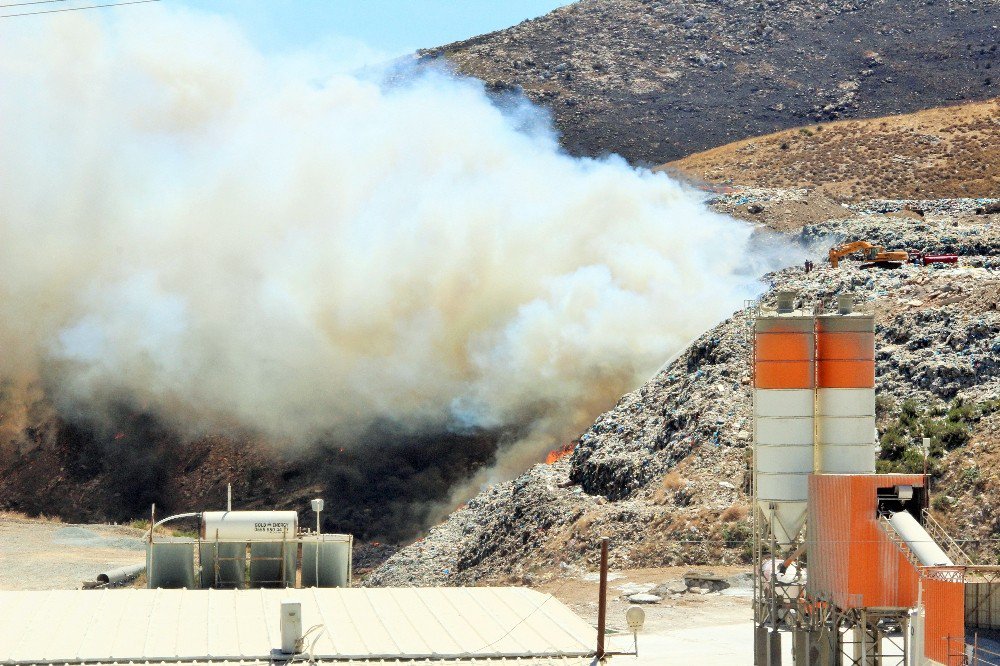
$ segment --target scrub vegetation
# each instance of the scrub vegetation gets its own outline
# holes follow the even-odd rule
[[[880,452],[876,467],[877,473],[922,473],[924,469],[924,455],[922,449],[922,438],[930,438],[929,454],[927,460],[927,472],[938,478],[943,474],[942,457],[948,452],[963,446],[970,440],[974,426],[983,418],[1000,410],[1000,399],[974,403],[957,398],[950,403],[931,407],[924,407],[914,400],[906,400],[899,406],[898,413],[888,417],[886,425],[879,430]],[[884,403],[877,405],[880,412],[889,406]]]

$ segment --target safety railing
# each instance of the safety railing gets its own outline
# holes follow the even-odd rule
[[[923,527],[928,533],[944,550],[954,564],[962,566],[974,565],[975,563],[969,555],[965,553],[959,545],[933,517],[925,507],[922,512]]]
[[[878,519],[878,524],[887,538],[905,555],[907,559],[914,567],[919,569],[922,566],[910,548],[891,525],[888,519],[888,515],[884,513],[880,513]]]

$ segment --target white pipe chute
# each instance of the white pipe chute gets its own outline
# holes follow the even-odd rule
[[[903,511],[891,514],[888,520],[889,524],[910,549],[922,566],[951,566],[955,564],[912,515]]]

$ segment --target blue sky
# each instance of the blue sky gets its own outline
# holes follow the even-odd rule
[[[390,57],[404,54],[419,48],[436,46],[513,25],[527,18],[539,16],[559,6],[569,4],[568,0],[228,0],[165,0],[171,4],[187,6],[232,17],[240,23],[257,46],[267,52],[295,51],[342,40],[362,42],[371,49]]]

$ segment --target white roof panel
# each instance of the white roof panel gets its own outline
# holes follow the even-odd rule
[[[309,589],[207,590],[149,590],[141,589],[26,591],[0,591],[4,620],[0,625],[0,663],[95,663],[166,660],[193,663],[212,661],[268,662],[280,644],[279,615],[280,602],[289,599],[301,602],[304,630],[319,625],[306,641],[308,646],[316,639],[312,654],[320,661],[392,660],[407,659],[488,661],[509,658],[535,658],[540,663],[573,663],[594,653],[595,630],[555,598],[526,588],[383,588]]]

